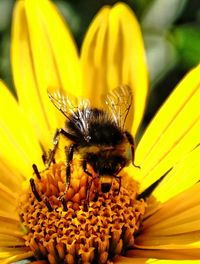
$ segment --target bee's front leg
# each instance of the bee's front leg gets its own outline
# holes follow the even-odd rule
[[[74,151],[77,146],[77,144],[73,144],[75,143],[71,144],[69,148],[67,147],[65,147],[66,159],[66,187],[64,193],[57,199],[62,202],[64,209],[64,211],[67,211],[66,201],[64,197],[68,190],[70,186],[71,176],[71,163],[72,165]]]
[[[74,151],[77,146],[77,144],[73,144],[75,143],[71,144],[69,148],[66,147],[65,149],[66,153],[67,166],[66,167],[66,187],[65,194],[69,188],[70,184],[71,176],[71,163],[72,165]]]
[[[92,177],[93,177],[91,173],[87,170],[87,161],[85,160],[83,160],[82,167],[84,172],[90,177],[91,177],[91,180],[88,181],[86,189],[86,197],[84,201],[84,205],[82,206],[84,206],[84,210],[85,212],[88,211],[89,198],[91,186],[92,184]]]
[[[51,164],[51,163],[55,163],[55,155],[59,144],[60,136],[61,135],[62,135],[68,139],[74,141],[75,139],[75,137],[64,130],[65,129],[59,128],[61,129],[57,129],[54,135],[53,140],[53,149],[51,150],[49,150],[49,154],[48,155],[44,154],[43,153],[42,159],[43,157],[43,161],[47,169],[48,168],[49,168]]]
[[[87,179],[89,179],[87,184],[86,191],[86,197],[84,201],[84,210],[85,212],[88,211],[88,207],[90,198],[90,192],[92,184],[92,183],[96,178],[100,178],[98,177],[93,177],[93,174],[87,170],[87,161],[85,160],[83,160],[83,162],[82,166],[83,170],[90,178]],[[94,200],[97,200],[98,198],[98,191],[96,190],[94,190],[95,196]]]
[[[62,134],[62,129],[57,129],[54,135],[53,140],[53,148],[52,150],[50,149],[48,154],[44,152],[44,154],[42,156],[43,161],[45,166],[46,166],[47,170],[50,166],[52,162],[53,164],[55,160],[55,156],[58,146],[59,142],[60,134]]]

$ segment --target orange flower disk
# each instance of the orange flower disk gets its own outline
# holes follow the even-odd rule
[[[87,176],[82,172],[78,174],[75,168],[72,174],[71,183],[68,191],[65,194],[65,176],[66,166],[62,163],[52,165],[52,166],[40,174],[40,180],[35,176],[34,183],[34,189],[28,188],[20,198],[18,210],[22,224],[27,232],[24,237],[26,246],[32,250],[37,258],[42,259],[48,259],[51,264],[63,262],[70,263],[82,262],[83,263],[107,263],[108,259],[112,256],[118,255],[126,251],[126,249],[134,245],[134,234],[139,232],[140,225],[145,211],[146,204],[143,199],[137,201],[137,194],[138,186],[131,178],[126,175],[122,178],[122,184],[119,194],[115,192],[115,187],[112,186],[110,192],[106,193],[99,192],[96,199],[93,194],[97,187],[93,185],[90,190],[91,194],[89,207],[85,208],[84,203],[86,199]],[[91,201],[94,197],[96,201]],[[79,168],[78,172],[82,171]]]

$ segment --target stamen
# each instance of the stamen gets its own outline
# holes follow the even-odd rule
[[[49,212],[52,212],[53,210],[53,209],[50,203],[46,197],[44,200],[44,202],[47,207]]]
[[[47,159],[46,154],[42,154],[42,160],[44,164],[45,165],[46,165]]]
[[[41,179],[41,177],[38,169],[35,163],[34,165],[33,163],[32,167],[34,171],[34,172],[39,180]]]
[[[31,178],[30,181],[31,188],[34,195],[38,202],[41,202],[42,200],[42,199],[39,194],[36,188],[36,186],[33,178]]]

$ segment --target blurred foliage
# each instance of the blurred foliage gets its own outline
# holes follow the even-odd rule
[[[145,120],[147,124],[152,116],[160,105],[176,84],[190,68],[194,66],[199,62],[200,56],[200,0],[194,0],[190,1],[186,0],[127,0],[126,3],[133,9],[141,24],[144,37],[150,74],[151,86],[151,92],[149,105]],[[84,35],[91,20],[100,8],[106,4],[111,5],[119,1],[111,0],[84,0],[53,0],[68,23],[74,36],[78,46],[80,48]],[[9,59],[10,31],[13,5],[15,0],[0,0],[0,77],[13,89]]]
[[[4,0],[0,0],[0,78],[4,80],[9,86],[13,88],[11,79],[10,60],[9,54],[10,48],[10,30],[12,11],[14,1],[12,0],[7,0],[9,1]]]

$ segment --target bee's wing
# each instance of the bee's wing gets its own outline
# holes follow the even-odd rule
[[[67,94],[67,95],[62,92],[58,90],[48,89],[48,95],[50,99],[57,109],[70,121],[82,132],[84,136],[88,136],[88,119],[91,111],[90,108],[90,104],[89,100],[76,97],[70,94]]]
[[[124,129],[126,120],[127,117],[132,104],[133,98],[132,92],[130,87],[126,85],[122,85],[114,89],[107,94],[105,98],[105,102],[108,108],[108,110],[116,124],[122,129]]]

